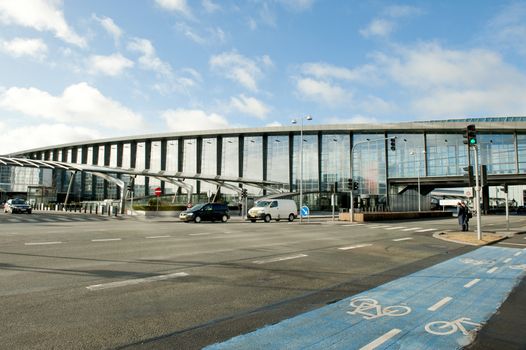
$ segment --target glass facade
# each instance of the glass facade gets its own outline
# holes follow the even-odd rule
[[[427,130],[398,128],[391,130],[374,127],[369,130],[326,130],[309,126],[301,139],[299,128],[260,132],[254,131],[217,135],[181,134],[159,139],[89,144],[31,152],[31,158],[72,162],[139,170],[146,169],[156,172],[164,170],[168,173],[198,174],[280,182],[279,189],[288,192],[299,192],[300,177],[303,183],[304,199],[314,210],[331,189],[335,189],[342,194],[342,206],[348,206],[348,179],[352,178],[359,185],[355,195],[357,208],[379,208],[388,204],[393,211],[394,206],[390,199],[400,195],[397,189],[389,189],[406,179],[413,183],[417,178],[452,177],[460,186],[466,165],[474,165],[474,154],[464,142],[462,127],[450,128],[446,125]],[[479,164],[487,165],[488,175],[526,174],[526,128],[478,131]],[[85,172],[75,178],[73,191],[79,200],[117,198],[120,194],[116,185]],[[51,171],[43,170],[14,170],[10,167],[1,167],[0,172],[0,187],[6,191],[23,187],[22,183],[42,183]],[[153,189],[164,184],[154,177],[136,176],[134,191],[136,197],[153,195]],[[194,193],[213,194],[217,185],[186,178],[184,182],[191,185]],[[69,181],[69,172],[56,171],[52,179],[57,192],[66,192]],[[410,200],[399,207],[404,209],[419,195],[413,186],[403,191]],[[252,196],[264,195],[264,190],[257,186],[246,187]],[[166,194],[178,192],[178,185],[166,182],[164,188]],[[236,194],[235,190],[222,188],[222,194]],[[129,175],[111,174],[128,182]],[[396,138],[395,151],[391,149],[390,138]],[[301,144],[304,152],[300,158]]]

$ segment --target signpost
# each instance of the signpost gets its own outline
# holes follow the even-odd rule
[[[158,188],[155,188],[154,192],[157,198],[157,206],[156,210],[158,213],[159,202],[159,198],[162,192],[161,188],[160,187],[156,187]]]

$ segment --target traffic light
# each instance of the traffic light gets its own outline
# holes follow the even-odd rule
[[[474,124],[472,124],[467,126],[465,131],[464,140],[463,139],[464,144],[468,144],[470,146],[474,146],[477,144],[476,133],[476,128]]]
[[[348,186],[348,189],[351,190],[352,190],[353,186],[353,183],[352,178],[348,178],[348,184],[347,182]]]
[[[358,182],[354,182],[353,185],[353,190],[358,190],[359,188],[359,183]]]
[[[503,184],[503,187],[501,189],[504,193],[508,193],[508,186],[507,184]]]
[[[463,169],[466,173],[465,172],[464,176],[467,176],[468,187],[473,187],[474,185],[473,170],[473,166],[467,166],[469,167],[464,167]]]
[[[393,151],[397,150],[396,149],[396,138],[394,137],[392,138],[390,138],[390,149]]]

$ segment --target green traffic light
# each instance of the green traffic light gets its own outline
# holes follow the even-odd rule
[[[471,138],[469,141],[470,144],[473,145],[477,143],[476,139],[475,138]]]

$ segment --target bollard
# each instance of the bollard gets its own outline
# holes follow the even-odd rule
[[[98,214],[98,206],[99,205],[95,206],[95,214]]]

